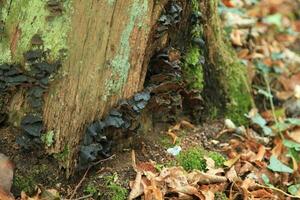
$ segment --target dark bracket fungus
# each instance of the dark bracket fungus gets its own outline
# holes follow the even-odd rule
[[[122,100],[110,111],[108,115],[101,120],[95,121],[86,128],[86,132],[80,148],[78,168],[82,169],[94,164],[92,163],[99,159],[102,157],[107,157],[111,154],[111,150],[115,143],[116,138],[113,137],[112,131],[118,131],[122,133],[118,137],[128,137],[131,135],[136,134],[140,126],[140,117],[143,110],[150,110],[153,115],[153,120],[159,122],[175,122],[182,111],[183,105],[183,98],[188,98],[182,96],[184,89],[184,82],[182,79],[182,75],[179,58],[174,60],[170,59],[170,52],[175,50],[171,48],[166,48],[152,57],[146,77],[145,87],[143,91],[137,93],[130,99],[126,100]]]
[[[21,128],[23,131],[23,135],[17,138],[17,142],[22,148],[28,149],[32,147],[36,147],[36,144],[41,144],[40,137],[42,132],[43,124],[41,114],[42,109],[43,105],[43,96],[48,86],[50,76],[56,72],[60,66],[60,62],[59,61],[51,63],[47,62],[47,53],[39,49],[29,50],[28,52],[24,53],[24,57],[29,70],[25,70],[21,65],[14,64],[10,65],[8,64],[4,64],[0,65],[0,90],[1,98],[12,93],[16,87],[22,87],[26,89],[27,104],[31,106],[31,112],[22,119],[21,124]],[[1,106],[0,109],[0,124],[3,124],[7,118],[7,114],[1,108],[4,106]],[[40,37],[36,34],[33,39],[33,40],[37,41]]]
[[[158,38],[161,37],[169,28],[169,27],[173,26],[179,23],[181,19],[182,7],[181,9],[180,5],[175,2],[172,1],[165,9],[165,13],[162,14],[158,20],[158,24],[159,24],[156,30],[156,36],[154,36]]]

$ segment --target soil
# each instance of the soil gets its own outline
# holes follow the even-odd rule
[[[20,196],[21,189],[20,182],[29,182],[33,185],[39,184],[46,188],[57,189],[63,197],[69,198],[72,193],[84,175],[86,170],[80,171],[68,179],[65,178],[64,170],[59,168],[58,164],[52,156],[46,155],[45,151],[41,149],[30,151],[23,151],[15,142],[17,136],[21,133],[19,129],[8,127],[2,127],[0,130],[1,141],[0,142],[0,152],[5,154],[11,158],[15,165],[15,178],[12,191],[15,196]],[[129,189],[129,181],[135,179],[135,173],[132,167],[132,150],[135,150],[135,153],[137,162],[142,161],[152,161],[158,164],[163,164],[170,163],[175,158],[166,152],[167,148],[173,146],[171,137],[166,134],[168,127],[165,123],[163,126],[157,126],[149,132],[134,137],[130,148],[114,153],[112,157],[91,168],[76,193],[75,198],[84,196],[84,190],[91,181],[97,185],[105,186],[107,179],[103,178],[117,174],[119,184],[128,189]],[[202,146],[207,149],[216,151],[217,147],[214,139],[218,133],[223,129],[223,121],[213,121],[208,123],[205,123],[192,129],[181,129],[177,134],[180,140],[179,145],[184,149],[191,146]],[[34,193],[34,191],[27,191],[27,193]],[[103,187],[104,193],[106,189]],[[105,199],[104,197],[99,199]]]

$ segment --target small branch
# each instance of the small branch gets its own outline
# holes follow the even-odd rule
[[[67,200],[73,200],[73,198],[75,195],[77,191],[81,186],[87,175],[89,171],[92,167],[97,165],[108,160],[111,160],[115,155],[114,153],[113,155],[109,157],[98,161],[89,166],[85,173],[80,181],[76,186],[69,199]],[[88,198],[86,195],[85,198]],[[81,198],[83,198],[82,196]]]
[[[279,192],[289,197],[293,198],[300,199],[300,196],[295,196],[287,193],[282,190],[275,187],[271,187],[262,185],[260,184],[256,184],[256,186],[263,188],[274,190]]]
[[[84,175],[80,181],[76,186],[69,199],[70,200],[72,200],[75,195],[77,191],[80,187],[86,176],[91,167],[89,167],[86,171]]]

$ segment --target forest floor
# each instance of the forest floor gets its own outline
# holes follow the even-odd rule
[[[293,0],[234,1],[228,0],[223,0],[223,5],[218,8],[223,19],[224,30],[236,51],[239,58],[247,68],[252,87],[252,94],[258,106],[245,115],[249,122],[247,126],[243,126],[233,123],[231,119],[208,120],[200,125],[195,125],[183,119],[173,126],[155,127],[150,134],[144,134],[135,138],[130,148],[124,148],[122,152],[118,152],[89,169],[78,172],[68,180],[65,179],[64,171],[60,169],[54,158],[46,155],[43,150],[32,152],[24,152],[15,143],[16,138],[20,133],[18,129],[7,127],[1,128],[0,152],[10,157],[15,164],[15,178],[13,183],[12,192],[17,198],[23,191],[35,200],[42,199],[55,199],[57,192],[66,199],[96,199],[119,200],[141,198],[146,200],[163,199],[221,199],[300,199],[300,55],[300,10],[299,1]],[[23,193],[22,199],[31,199]],[[35,191],[37,185],[40,192]]]

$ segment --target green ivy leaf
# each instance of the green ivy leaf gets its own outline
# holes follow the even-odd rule
[[[292,169],[284,164],[274,156],[272,155],[270,159],[270,163],[267,168],[275,172],[282,172],[289,173],[293,173],[293,169]]]
[[[288,192],[293,195],[298,196],[299,196],[300,190],[300,184],[295,184],[297,185],[292,185],[288,187]]]

